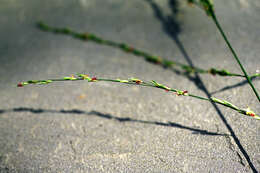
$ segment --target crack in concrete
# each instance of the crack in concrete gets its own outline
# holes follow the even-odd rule
[[[237,155],[239,159],[239,163],[245,167],[246,167],[245,163],[243,163],[243,159],[241,155],[240,156],[239,152],[236,152]]]
[[[235,146],[232,142],[232,138],[229,136],[225,136],[226,140],[228,144],[228,148],[233,152],[236,153],[237,157],[238,155],[238,159],[236,161],[242,165],[244,167],[246,167],[246,164],[243,162],[244,160],[240,154],[239,155],[239,151],[237,151]]]
[[[232,142],[232,138],[231,140],[230,136],[225,136],[226,140],[228,144],[228,148],[234,152],[237,150],[235,150],[235,146]]]
[[[75,160],[77,156],[77,152],[73,144],[73,141],[71,139],[69,142],[72,150],[74,154],[73,158],[74,156],[74,158]]]

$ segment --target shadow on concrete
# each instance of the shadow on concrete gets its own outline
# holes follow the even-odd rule
[[[172,38],[184,57],[188,64],[192,67],[194,67],[194,65],[191,59],[185,49],[181,41],[179,40],[178,35],[180,28],[174,26],[178,26],[178,22],[175,19],[177,4],[176,0],[169,0],[169,6],[172,10],[172,14],[171,17],[167,16],[164,16],[163,12],[162,11],[156,3],[152,0],[144,0],[149,3],[154,12],[155,17],[160,21],[165,32],[168,36]],[[250,158],[231,126],[227,121],[223,114],[216,104],[214,102],[210,102],[218,114],[220,118],[230,133],[236,144],[246,159],[250,167],[253,172],[257,172],[257,171]],[[188,76],[189,79],[194,82],[198,89],[202,90],[207,96],[210,99],[211,95],[205,86],[198,73],[195,73],[193,77],[189,75]],[[237,154],[239,154],[238,151]]]
[[[211,95],[225,91],[231,89],[235,88],[248,84],[248,81],[247,80],[243,80],[243,81],[236,84],[224,87],[222,89],[215,91],[214,91],[210,93]],[[254,80],[259,80],[260,78],[255,76],[251,78],[252,82]]]
[[[193,63],[191,59],[185,49],[181,41],[179,40],[178,35],[180,32],[180,27],[176,19],[176,15],[178,11],[178,4],[176,0],[169,0],[169,6],[172,12],[172,15],[165,16],[159,6],[152,0],[143,0],[149,3],[154,12],[155,17],[160,20],[164,31],[173,39],[175,43],[178,47],[188,64],[192,67],[194,67]],[[109,114],[104,114],[97,112],[93,111],[89,113],[101,117],[109,119],[114,119],[120,122],[136,122],[150,124],[161,125],[165,126],[174,127],[190,130],[202,134],[213,135],[211,134],[206,134],[210,132],[202,130],[184,126],[176,123],[165,123],[139,120],[128,118],[121,118],[113,116]],[[236,135],[230,124],[228,123],[223,114],[215,103],[211,102],[214,108],[218,114],[220,118],[230,133],[236,144],[246,159],[249,165],[253,172],[257,172],[256,169],[251,161],[249,156]],[[184,74],[185,76],[195,84],[198,89],[202,90],[206,94],[209,99],[212,94],[247,84],[248,83],[244,81],[234,85],[225,87],[216,92],[210,93],[205,86],[198,73],[195,73],[193,77],[189,74]],[[71,110],[71,112],[61,110],[60,113],[73,113],[82,114],[81,110]],[[37,110],[31,110],[31,112],[36,113],[41,113],[41,109]],[[177,74],[182,74],[181,71],[173,70]],[[83,111],[84,114],[89,114],[87,113]],[[1,109],[0,112],[1,114]]]
[[[203,130],[196,128],[185,126],[177,123],[171,122],[164,123],[162,122],[152,121],[140,120],[127,117],[118,117],[110,114],[106,114],[96,111],[92,110],[94,111],[87,112],[82,110],[77,109],[67,110],[60,109],[62,110],[41,109],[37,109],[24,107],[20,107],[16,108],[3,110],[0,110],[0,114],[6,113],[9,112],[30,112],[35,114],[46,113],[52,113],[71,114],[77,114],[93,116],[92,115],[102,118],[108,119],[115,120],[121,123],[128,122],[138,123],[155,125],[162,126],[177,128],[192,131],[192,134],[206,135],[217,136],[228,136],[228,134],[221,133],[215,132],[210,132],[206,130]]]
[[[178,75],[181,75],[187,77],[194,82],[196,82],[196,78],[192,78],[190,75],[189,71],[181,70],[177,69],[176,66],[166,66],[161,63],[160,63],[145,57],[148,56],[153,56],[148,53],[138,50],[139,51],[143,53],[136,53],[136,51],[126,50],[127,44],[123,43],[117,43],[113,41],[109,40],[101,41],[102,38],[100,38],[89,33],[87,34],[93,35],[91,36],[96,38],[94,39],[86,39],[79,33],[74,32],[70,31],[69,33],[70,28],[53,28],[41,22],[37,22],[36,24],[36,28],[43,31],[51,32],[55,34],[64,34],[70,36],[71,36],[76,39],[83,41],[91,41],[101,45],[111,46],[115,48],[118,48],[127,53],[130,53],[135,55],[136,56],[143,56],[146,61],[162,66],[163,68],[167,68],[169,69]],[[177,20],[175,19],[178,12],[178,1],[174,0],[169,0],[169,7],[171,10],[172,14],[167,16],[164,16],[161,9],[159,7],[153,0],[143,0],[150,4],[154,12],[154,15],[161,21],[163,28],[167,34],[171,36],[175,41],[181,51],[183,55],[185,55],[185,51],[177,36],[181,31],[180,25],[179,24]],[[217,91],[215,91],[209,94],[215,94],[223,91],[242,86],[249,83],[245,80],[243,81],[233,85],[227,86]],[[189,62],[187,63],[192,64],[189,58],[184,58]],[[251,80],[260,79],[257,77],[252,77]],[[196,83],[199,84],[199,82]]]

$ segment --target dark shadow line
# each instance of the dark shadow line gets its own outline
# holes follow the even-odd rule
[[[231,89],[242,86],[248,84],[248,81],[247,80],[243,80],[243,81],[236,84],[224,87],[222,89],[215,91],[214,91],[210,93],[211,95],[225,91]],[[260,80],[258,79],[260,78],[255,76],[251,78],[252,82],[254,80]]]
[[[152,1],[154,0],[146,0],[151,6],[153,9],[156,17],[161,21],[163,28],[167,35],[168,35],[173,39],[183,55],[185,59],[191,67],[194,67],[193,63],[191,59],[185,49],[181,41],[179,40],[178,35],[175,29],[172,30],[173,26],[174,26],[178,23],[174,20],[174,17],[175,11],[173,11],[171,19],[174,21],[169,22],[170,17],[162,17],[163,15],[162,11],[160,9],[157,4]],[[239,140],[234,131],[225,118],[223,114],[218,107],[214,102],[211,102],[216,111],[224,124],[229,131],[235,142],[238,147],[243,154],[253,172],[257,172],[257,171],[250,158],[246,151]],[[205,86],[198,73],[194,73],[194,77],[190,78],[196,85],[200,90],[204,91],[204,92],[207,96],[210,99],[211,95]],[[172,6],[173,4],[177,5],[178,4],[172,2],[177,0],[169,0],[169,5]],[[178,26],[177,31],[179,31],[179,27]],[[175,7],[170,7],[173,8],[177,8]],[[171,24],[174,23],[174,25]]]
[[[121,123],[126,122],[132,122],[146,124],[156,125],[170,127],[178,128],[186,130],[192,131],[192,134],[208,135],[213,136],[228,136],[228,134],[215,132],[211,132],[206,130],[202,130],[197,128],[194,128],[182,125],[177,123],[171,122],[166,123],[154,121],[150,121],[134,119],[129,117],[120,117],[114,116],[110,114],[106,114],[96,111],[92,111],[88,112],[81,110],[77,109],[67,110],[62,109],[60,110],[40,109],[29,108],[25,107],[20,107],[16,108],[3,110],[0,110],[0,114],[6,113],[9,112],[30,112],[35,114],[48,113],[53,113],[72,114],[92,115],[94,115],[98,117],[108,119],[115,120]]]
[[[92,111],[88,113],[91,115],[93,115],[93,114],[98,116],[110,119],[114,119],[120,122],[134,122],[146,124],[158,125],[162,126],[173,127],[188,130],[193,131],[192,135],[193,134],[207,135],[218,136],[227,136],[227,134],[222,134],[214,132],[210,132],[206,130],[203,130],[186,126],[176,123],[172,122],[164,123],[163,122],[151,121],[142,120],[134,119],[127,117],[117,117],[113,116],[110,114],[104,114],[96,111]]]

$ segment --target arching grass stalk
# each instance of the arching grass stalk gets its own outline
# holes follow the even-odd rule
[[[79,33],[72,30],[68,28],[57,28],[51,27],[46,24],[39,22],[37,25],[41,30],[46,31],[63,34],[70,35],[78,39],[89,41],[92,41],[96,43],[115,47],[120,49],[128,53],[131,53],[137,56],[139,56],[143,57],[148,61],[161,65],[168,68],[174,68],[172,67],[177,66],[179,67],[186,72],[189,73],[195,72],[200,73],[208,73],[214,75],[226,76],[230,76],[245,77],[244,75],[228,72],[230,71],[224,69],[220,70],[215,68],[211,68],[207,70],[196,67],[192,67],[188,65],[183,64],[176,61],[173,61],[167,60],[159,56],[156,56],[145,52],[130,46],[124,43],[118,43],[110,40],[106,40],[94,34],[90,33]],[[260,73],[256,73],[250,77],[260,77]]]
[[[230,50],[233,55],[233,56],[239,65],[247,80],[254,92],[259,102],[260,102],[260,97],[257,91],[252,83],[251,78],[247,73],[239,59],[236,53],[231,45],[224,32],[215,14],[215,13],[212,1],[210,0],[188,0],[188,3],[197,5],[199,7],[204,9],[207,15],[211,17],[216,25],[218,29],[225,41]]]
[[[236,111],[241,114],[245,115],[250,116],[258,120],[260,120],[260,116],[249,109],[249,108],[245,109],[241,109],[231,103],[227,101],[218,99],[213,97],[207,98],[199,96],[194,95],[189,93],[185,90],[180,90],[168,87],[168,86],[159,83],[153,80],[149,82],[146,82],[141,80],[137,78],[131,78],[126,80],[118,79],[109,79],[93,77],[89,77],[88,75],[82,74],[77,74],[76,76],[72,75],[69,77],[65,77],[58,79],[37,80],[31,80],[26,82],[22,82],[18,83],[17,87],[22,87],[31,84],[48,84],[53,82],[64,81],[71,81],[86,80],[89,82],[96,82],[100,81],[111,82],[122,83],[127,84],[138,85],[162,89],[168,92],[172,92],[177,95],[180,96],[189,96],[195,98],[212,102],[228,107]]]

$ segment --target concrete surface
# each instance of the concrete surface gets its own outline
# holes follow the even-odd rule
[[[259,114],[260,106],[251,89],[241,78],[226,78],[206,75],[188,76],[180,75],[144,60],[111,47],[103,46],[90,42],[83,42],[67,36],[43,32],[35,27],[35,22],[41,20],[52,26],[62,27],[66,26],[81,32],[87,31],[95,33],[107,39],[127,43],[146,51],[171,59],[205,68],[215,67],[226,68],[230,71],[240,73],[240,69],[232,57],[214,24],[200,9],[188,7],[182,0],[177,6],[171,0],[172,7],[168,0],[133,0],[129,1],[117,0],[54,0],[37,1],[33,0],[1,0],[0,11],[0,59],[0,172],[170,172],[257,172],[260,168],[260,130],[259,121],[241,115],[227,108],[191,98],[179,97],[156,89],[118,84],[77,82],[55,83],[44,86],[30,86],[17,89],[16,84],[21,81],[62,77],[79,72],[99,77],[121,78],[138,77],[144,80],[154,80],[179,89],[186,89],[191,93],[203,96],[213,96],[227,100],[243,108],[249,106]],[[251,74],[260,69],[259,49],[260,37],[260,0],[241,0],[233,1],[217,0],[215,4],[216,13],[233,46],[238,53],[247,71]],[[254,80],[255,87],[260,91],[260,80]]]

